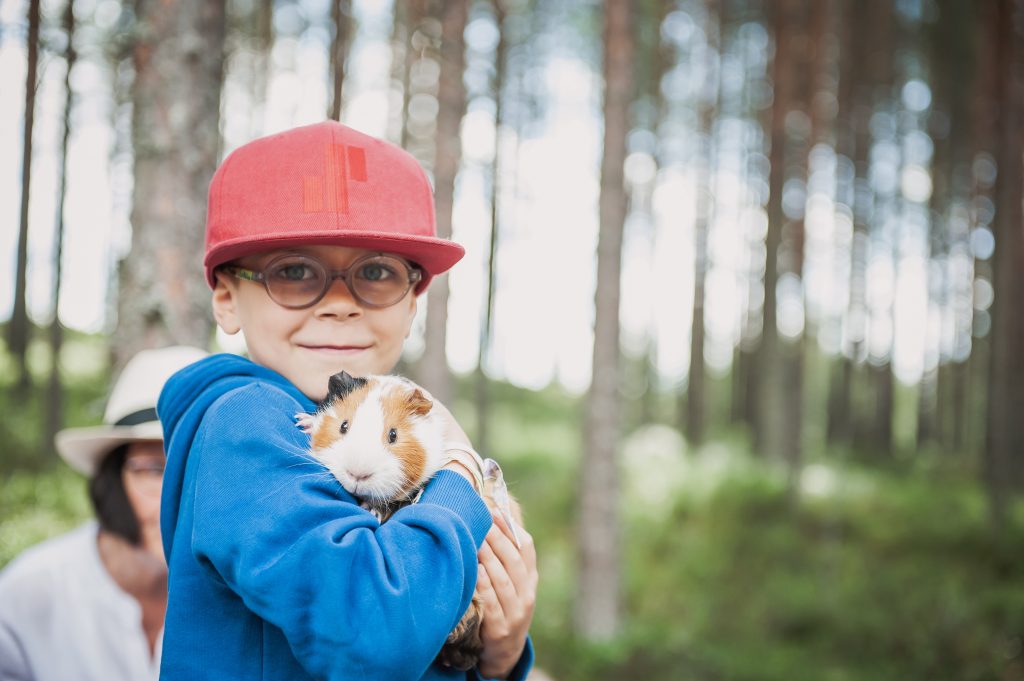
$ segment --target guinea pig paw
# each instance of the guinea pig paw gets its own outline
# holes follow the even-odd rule
[[[304,432],[309,434],[312,430],[315,422],[315,419],[313,415],[306,413],[298,413],[294,415],[296,421],[295,426]]]

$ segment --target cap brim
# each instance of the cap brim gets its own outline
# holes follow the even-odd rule
[[[72,468],[88,477],[93,477],[103,458],[118,446],[135,442],[163,441],[162,426],[157,420],[133,426],[103,426],[68,429],[57,433],[55,443],[59,454]]]
[[[420,265],[425,271],[425,275],[416,288],[417,294],[425,290],[432,277],[449,270],[465,255],[465,249],[457,243],[441,238],[413,235],[397,235],[391,232],[340,231],[326,235],[321,231],[306,233],[290,231],[278,234],[262,235],[255,241],[248,237],[223,242],[209,252],[204,259],[208,284],[212,287],[216,286],[213,271],[217,266],[243,256],[292,246],[311,245],[338,245],[392,253],[406,258]]]

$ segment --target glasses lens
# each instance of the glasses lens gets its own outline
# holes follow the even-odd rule
[[[265,280],[268,292],[273,300],[282,306],[300,308],[313,303],[324,291],[327,276],[324,267],[314,259],[296,255],[288,255],[274,260],[264,270]]]
[[[395,304],[403,298],[411,287],[410,271],[408,266],[400,259],[389,256],[374,256],[354,263],[350,275],[350,279],[354,295],[366,304],[380,307]]]

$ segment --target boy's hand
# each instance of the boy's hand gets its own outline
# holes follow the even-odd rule
[[[492,508],[494,523],[478,554],[479,563],[477,593],[481,601],[483,617],[480,633],[484,648],[477,668],[485,678],[500,679],[507,678],[522,654],[534,610],[538,576],[535,549],[532,536],[521,527],[516,528],[520,544],[518,550],[512,538],[512,532],[501,513]]]

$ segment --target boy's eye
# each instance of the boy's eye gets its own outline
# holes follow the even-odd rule
[[[388,437],[389,443],[394,444],[397,439],[397,430],[393,428],[389,430]]]
[[[273,278],[289,281],[301,281],[313,278],[317,276],[313,269],[308,265],[304,263],[283,263],[279,265],[270,273]]]
[[[341,434],[345,434],[347,433],[349,428],[349,423],[347,419],[340,424],[340,428],[339,429]]]
[[[381,281],[394,277],[395,273],[392,269],[384,265],[377,263],[369,263],[359,268],[358,277],[371,281]]]

